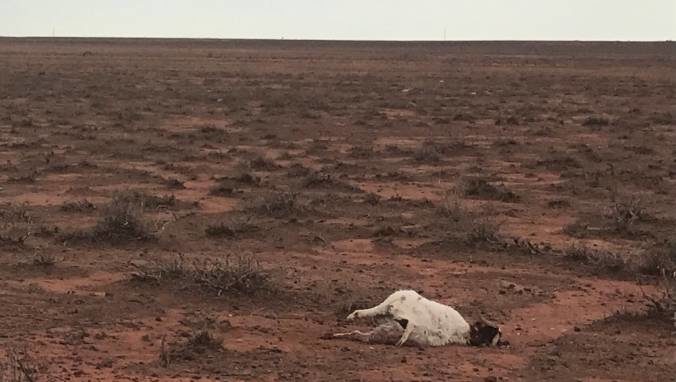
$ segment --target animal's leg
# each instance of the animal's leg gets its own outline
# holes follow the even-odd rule
[[[350,314],[347,318],[347,320],[351,320],[356,318],[367,317],[373,317],[381,315],[384,315],[388,313],[389,305],[384,302],[377,306],[369,309],[357,310]]]
[[[366,343],[370,342],[371,337],[373,333],[369,332],[365,333],[358,330],[356,330],[351,332],[345,333],[338,333],[333,335],[334,338],[345,338],[362,342],[366,342]]]
[[[410,321],[404,330],[404,331],[401,337],[397,343],[396,346],[401,346],[405,344],[411,334],[413,330],[414,326]]]
[[[373,330],[369,340],[370,343],[374,344],[395,345],[398,341],[404,332],[404,328],[398,323],[394,321],[390,321],[383,324],[377,327]]]

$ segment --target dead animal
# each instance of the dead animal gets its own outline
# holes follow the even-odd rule
[[[325,337],[334,339],[343,338],[373,344],[398,345],[396,346],[409,345],[421,347],[432,346],[442,346],[452,344],[479,346],[494,346],[507,344],[501,341],[501,329],[495,324],[483,319],[470,326],[460,314],[453,308],[425,298],[411,290],[404,290],[393,293],[384,302],[373,308],[353,311],[347,318],[348,320],[370,317],[384,317],[385,321],[374,329],[367,332],[357,330],[353,332],[332,334]]]

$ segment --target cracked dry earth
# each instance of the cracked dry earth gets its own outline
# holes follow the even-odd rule
[[[675,43],[389,43],[61,39],[0,39],[0,365],[10,365],[8,354],[15,351],[39,381],[434,381],[447,380],[674,381],[676,351],[673,322],[646,307],[646,296],[658,296],[662,290],[655,274],[676,262],[676,135],[674,87]],[[500,323],[509,348],[401,348],[322,339],[324,333],[363,328],[371,323],[342,320],[353,309],[374,305],[398,288],[413,288],[426,296],[455,307],[470,320],[484,316]],[[172,268],[243,257],[261,279],[245,288],[215,288]],[[145,231],[129,232],[130,220],[122,222],[123,236],[110,236],[112,205],[124,198]]]

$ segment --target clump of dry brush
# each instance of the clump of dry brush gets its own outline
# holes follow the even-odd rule
[[[34,233],[35,225],[33,220],[25,206],[6,203],[0,206],[0,245],[11,246],[23,246],[28,238]]]
[[[258,261],[249,256],[230,256],[220,259],[195,260],[189,261],[183,256],[179,256],[170,261],[158,262],[137,266],[136,272],[132,273],[132,281],[158,284],[169,283],[181,283],[186,287],[195,286],[205,291],[219,296],[225,293],[236,293],[250,295],[265,291],[269,291],[271,286],[271,275],[263,269]]]
[[[491,245],[500,244],[503,240],[500,235],[501,223],[494,221],[489,217],[480,215],[463,207],[457,191],[449,191],[445,196],[437,210],[437,214],[443,219],[444,224],[448,225],[448,234],[450,239],[460,239],[467,244],[475,246],[482,245]],[[460,234],[460,237],[452,237]]]
[[[642,202],[639,198],[632,198],[627,200],[621,200],[613,202],[607,209],[605,215],[610,221],[615,231],[620,232],[629,232],[635,223],[649,220],[650,216],[647,211]]]
[[[4,356],[0,356],[0,382],[33,382],[38,380],[38,370],[39,368],[35,359],[30,356],[27,351],[14,348],[9,348],[4,350]]]
[[[67,234],[64,241],[85,241],[93,243],[102,243],[112,245],[122,245],[134,242],[150,241],[156,239],[157,235],[166,227],[167,222],[151,221],[144,216],[144,211],[163,209],[175,206],[177,202],[174,196],[155,196],[136,191],[128,191],[115,194],[109,204],[102,209],[102,214],[94,227],[86,231]]]

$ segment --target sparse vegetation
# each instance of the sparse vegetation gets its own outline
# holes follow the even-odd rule
[[[64,203],[61,207],[62,211],[70,213],[77,213],[90,212],[95,210],[96,206],[88,200],[84,199],[85,200]]]
[[[33,257],[32,264],[37,267],[42,268],[50,268],[54,267],[57,262],[57,258],[54,255],[50,254],[38,254]]]
[[[638,265],[638,271],[645,274],[658,275],[667,274],[676,276],[676,246],[675,242],[668,242],[662,245],[657,245],[645,251]]]
[[[256,230],[256,226],[250,223],[251,219],[239,218],[233,218],[228,221],[213,225],[208,226],[205,230],[206,235],[210,237],[225,238],[234,238],[238,235]]]
[[[486,218],[480,219],[473,222],[467,235],[467,242],[473,245],[486,244],[498,244],[501,240],[499,233],[499,225],[495,222]]]
[[[425,140],[422,144],[414,153],[414,158],[417,162],[430,163],[437,163],[442,161],[443,155],[443,150],[434,141],[430,140]]]
[[[579,160],[567,154],[563,153],[557,153],[556,152],[547,154],[547,157],[543,159],[537,160],[536,165],[541,166],[549,170],[556,171],[564,171],[570,169],[578,169],[583,167]]]
[[[672,116],[671,112],[665,111],[666,112],[657,113],[653,113],[650,118],[651,122],[655,123],[656,124],[668,125],[673,123],[674,119],[673,114]]]
[[[583,126],[607,126],[610,124],[610,120],[606,117],[600,116],[594,115],[596,116],[590,116],[586,118],[583,122]]]
[[[184,183],[181,181],[175,178],[170,178],[165,181],[165,185],[169,188],[173,190],[176,190],[185,189]]]
[[[401,232],[401,228],[394,228],[393,226],[389,225],[385,225],[383,226],[377,227],[373,233],[373,237],[378,238],[388,238],[394,236],[395,236]]]
[[[589,231],[589,227],[583,222],[578,219],[571,223],[563,227],[563,233],[572,237],[579,238],[583,238],[587,236]]]
[[[372,206],[379,205],[382,198],[378,195],[373,193],[369,193],[365,195],[364,202]]]
[[[617,200],[610,204],[603,212],[594,211],[594,214],[580,218],[564,227],[563,232],[570,236],[578,238],[583,238],[597,236],[616,236],[635,240],[645,237],[652,237],[650,232],[643,231],[640,225],[650,222],[652,219],[640,199],[635,198],[624,200]]]
[[[446,193],[445,197],[442,200],[441,204],[438,209],[438,213],[445,218],[448,218],[456,222],[459,222],[466,219],[468,215],[468,211],[463,208],[459,197],[456,192],[451,191]]]
[[[172,195],[157,196],[148,194],[144,192],[136,190],[119,192],[113,195],[113,200],[112,204],[116,204],[120,205],[124,204],[129,205],[135,205],[143,209],[150,210],[157,210],[155,209],[174,207],[177,203],[177,199]]]
[[[673,101],[667,43],[439,43],[167,40],[0,39],[2,69],[0,92],[0,342],[8,346],[31,340],[37,355],[49,357],[50,365],[39,366],[40,380],[120,379],[157,380],[350,380],[415,375],[419,379],[446,380],[454,371],[429,366],[449,364],[448,355],[466,350],[399,350],[380,358],[388,348],[318,339],[320,332],[357,329],[340,321],[355,309],[372,307],[398,288],[411,288],[429,298],[455,306],[470,322],[482,315],[505,326],[504,341],[515,341],[519,333],[534,345],[507,367],[493,356],[510,349],[486,349],[487,358],[470,351],[461,379],[603,380],[671,380],[673,368],[664,357],[672,342],[673,290],[655,284],[676,271],[676,161]],[[631,320],[603,320],[617,309],[637,318]],[[80,60],[84,49],[96,50],[96,59]],[[0,364],[7,358],[0,345]]]
[[[665,271],[662,271],[659,277],[659,290],[657,295],[653,296],[643,295],[647,301],[648,315],[658,318],[665,319],[673,325],[676,331],[676,272],[669,273]]]
[[[360,159],[367,159],[373,157],[375,154],[372,146],[354,146],[349,150],[350,157]]]
[[[251,186],[256,186],[260,184],[261,180],[257,177],[251,173],[246,171],[241,171],[241,172],[232,178],[230,178],[242,184],[243,184]]]
[[[465,196],[500,201],[510,203],[516,202],[520,200],[519,196],[509,190],[503,185],[494,185],[490,183],[485,179],[481,178],[468,178],[463,182],[462,189]]]
[[[236,175],[219,179],[217,185],[210,190],[210,194],[216,196],[231,197],[242,192],[241,188],[252,187],[256,187],[260,185],[261,180],[250,172],[240,168]]]
[[[162,341],[160,349],[159,361],[162,367],[169,367],[175,361],[192,361],[200,358],[212,353],[223,352],[222,339],[217,337],[211,332],[207,330],[199,330],[191,334],[185,341],[181,341],[170,344],[166,344],[166,336]]]
[[[312,188],[329,187],[334,185],[335,181],[330,174],[325,174],[317,172],[310,172],[303,181],[303,187],[308,188]]]
[[[35,183],[37,179],[40,174],[38,171],[33,171],[31,172],[14,175],[9,177],[7,181],[10,183],[29,184]]]
[[[294,163],[288,168],[287,172],[287,176],[292,177],[304,177],[309,175],[312,171],[312,170],[298,163]]]
[[[143,217],[143,213],[139,204],[133,200],[122,198],[115,198],[106,208],[103,215],[93,230],[92,235],[93,240],[111,243],[122,243],[132,241],[143,241],[152,239],[154,237],[150,230],[148,221]]]
[[[617,272],[626,270],[629,264],[626,258],[619,254],[613,252],[593,249],[583,245],[575,244],[567,249],[564,254],[565,258],[577,263],[591,265],[600,270],[611,272]]]
[[[636,198],[633,198],[626,201],[618,201],[612,204],[607,210],[606,217],[611,220],[612,227],[619,232],[629,232],[635,223],[648,220],[649,216],[640,199]]]
[[[33,358],[25,350],[21,351],[14,348],[9,348],[4,351],[4,357],[0,355],[0,382],[34,382],[38,380],[38,366]]]
[[[102,214],[97,223],[90,231],[85,231],[66,234],[63,238],[66,242],[73,241],[87,241],[93,243],[104,243],[112,245],[124,245],[132,242],[147,241],[155,239],[155,233],[152,228],[150,223],[143,215],[144,199],[139,197],[135,194],[117,194],[107,206],[103,209]]]
[[[358,191],[358,189],[348,183],[341,180],[337,179],[330,174],[325,174],[325,173],[310,171],[304,178],[302,182],[302,187],[308,189],[325,189],[349,191]]]
[[[34,234],[35,224],[25,205],[16,205],[7,203],[0,205],[0,246],[15,246],[20,247],[25,245],[28,238]]]
[[[277,169],[280,167],[274,161],[264,157],[258,156],[250,161],[249,164],[250,168],[260,171],[272,171]]]
[[[449,238],[456,240],[460,239],[464,243],[472,246],[501,244],[503,240],[500,235],[500,224],[491,218],[464,208],[456,191],[452,190],[447,193],[436,210],[437,214],[443,218]]]
[[[270,291],[270,274],[263,270],[259,262],[249,256],[228,256],[223,259],[186,261],[184,257],[180,256],[171,261],[138,266],[136,272],[132,274],[132,280],[145,283],[149,282],[157,284],[181,282],[185,284],[192,284],[207,292],[220,296],[225,293],[237,293],[252,295],[265,291]]]
[[[561,199],[555,199],[547,202],[547,206],[552,209],[563,209],[571,207],[571,203],[567,200]]]
[[[282,192],[269,195],[256,199],[247,206],[245,210],[261,215],[278,219],[287,218],[294,218],[304,214],[310,211],[310,207],[306,204],[302,203],[297,193],[286,192]]]
[[[238,191],[236,187],[237,186],[236,182],[230,179],[221,179],[218,184],[210,189],[209,194],[214,196],[227,197],[231,197],[235,195]]]

